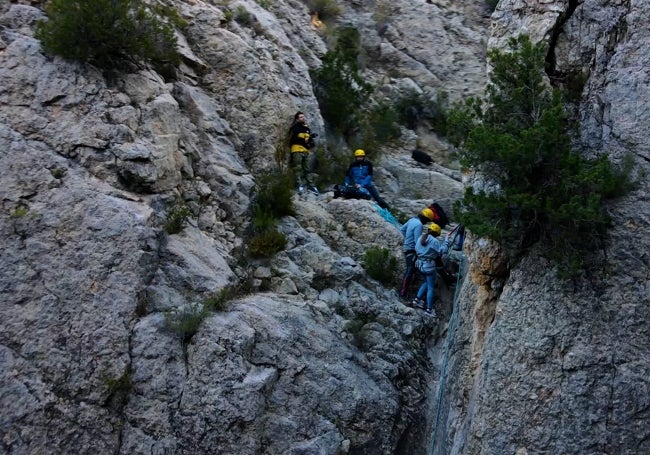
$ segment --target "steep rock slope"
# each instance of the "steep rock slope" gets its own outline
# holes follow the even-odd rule
[[[307,8],[298,1],[276,1],[268,11],[255,2],[177,2],[173,4],[190,24],[181,37],[183,60],[179,80],[172,82],[147,69],[121,71],[106,77],[94,68],[44,56],[34,35],[35,22],[44,18],[40,2],[18,1],[0,3],[0,163],[2,186],[0,281],[0,446],[3,453],[297,453],[416,453],[425,450],[425,399],[436,372],[424,353],[429,339],[439,337],[443,328],[396,301],[396,294],[368,278],[359,263],[368,246],[385,246],[399,254],[400,234],[366,201],[297,200],[298,215],[284,219],[279,227],[288,237],[288,248],[270,261],[242,260],[239,254],[250,219],[250,193],[256,173],[272,165],[278,140],[296,109],[308,112],[315,128],[323,129],[307,71],[326,50],[323,34],[310,26]],[[406,15],[395,16],[395,30],[439,31],[436,24],[447,23],[449,48],[437,47],[435,52],[452,54],[455,33],[472,36],[467,54],[480,56],[485,17],[456,28],[461,13],[449,3],[395,3]],[[401,173],[395,177],[386,167],[385,178],[406,200],[421,182],[440,180],[437,187],[449,200],[459,196],[460,180],[451,172],[410,167],[407,143],[391,158]],[[408,79],[410,87],[451,81],[455,76],[443,73],[419,44],[417,59],[392,49],[382,66],[398,68],[389,85]],[[197,313],[206,300],[240,280],[254,284],[250,294],[236,296],[225,311],[209,313],[195,331],[175,333],[166,321]],[[354,2],[342,17],[365,24],[368,53],[388,43],[369,21],[373,2]],[[179,234],[166,234],[162,228],[166,215],[180,202],[192,210],[189,225]],[[254,14],[255,21],[247,26],[226,19],[226,9],[239,6]],[[479,58],[465,69],[470,93],[484,78]],[[403,75],[398,60],[416,60],[421,71]],[[368,67],[369,79],[382,75],[381,65]],[[440,14],[439,22],[428,24],[433,14]]]
[[[458,323],[452,346],[464,348],[451,351],[443,404],[436,412],[439,422],[433,438],[436,454],[560,453],[565,454],[638,454],[650,452],[650,404],[647,399],[650,388],[650,292],[650,242],[645,234],[650,224],[647,177],[642,179],[639,188],[607,208],[614,219],[601,270],[574,283],[558,280],[552,269],[535,254],[508,270],[496,246],[480,240],[469,245],[472,281],[463,287]],[[646,126],[650,120],[647,102],[650,80],[648,19],[650,12],[647,2],[598,2],[550,1],[545,3],[503,0],[495,14],[491,45],[502,45],[507,38],[524,31],[537,40],[549,41],[549,75],[554,83],[570,83],[570,77],[580,73],[585,80],[577,107],[582,125],[579,145],[586,154],[608,153],[616,162],[629,152],[641,170],[648,173],[650,153]]]

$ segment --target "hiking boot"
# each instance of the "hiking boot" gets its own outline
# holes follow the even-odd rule
[[[315,186],[309,186],[308,188],[310,192],[318,196],[320,194],[318,190]]]
[[[304,187],[302,186],[298,186],[296,191],[297,191],[298,194],[303,194],[304,190]]]
[[[433,318],[437,318],[437,314],[436,314],[435,310],[431,309],[432,308],[428,308],[424,311]]]
[[[424,301],[416,297],[412,302],[412,306],[421,309],[425,309],[425,305]]]

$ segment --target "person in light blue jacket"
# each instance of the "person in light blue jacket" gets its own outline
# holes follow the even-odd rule
[[[416,243],[415,248],[417,255],[416,267],[420,273],[424,276],[425,280],[419,289],[416,297],[413,302],[413,305],[420,308],[424,308],[424,301],[422,300],[426,292],[426,312],[436,317],[434,307],[434,301],[436,277],[436,259],[443,254],[447,253],[449,249],[449,239],[445,237],[442,243],[438,238],[441,234],[441,230],[440,226],[431,222]]]
[[[434,214],[430,208],[424,208],[418,215],[413,217],[401,226],[400,231],[404,238],[403,249],[405,260],[405,271],[403,277],[399,294],[403,300],[408,301],[408,292],[415,274],[415,264],[417,256],[415,246],[422,233],[424,225],[432,221]]]

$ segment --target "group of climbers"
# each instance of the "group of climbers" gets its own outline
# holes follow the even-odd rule
[[[441,229],[448,221],[441,207],[434,203],[403,224],[400,229],[404,238],[403,249],[405,260],[405,269],[399,293],[401,299],[408,300],[408,290],[414,278],[416,269],[425,279],[411,304],[436,318],[434,301],[436,278],[440,263],[440,256],[449,252],[449,240],[447,236],[440,242]],[[315,145],[314,139],[317,135],[311,132],[302,112],[296,112],[290,131],[290,165],[295,177],[297,192],[301,195],[305,188],[318,196],[319,192],[309,176],[308,157],[309,152]],[[388,205],[379,194],[373,182],[373,167],[364,150],[358,148],[354,153],[354,160],[349,166],[346,174],[344,186],[336,185],[333,197],[373,198],[382,209],[389,209]]]
[[[414,300],[410,303],[414,306],[423,309],[429,314],[436,318],[434,306],[435,284],[441,256],[449,251],[449,237],[445,237],[441,242],[438,238],[442,231],[440,225],[433,221],[441,218],[431,207],[426,207],[418,214],[407,221],[400,230],[404,238],[403,249],[405,260],[405,270],[399,294],[402,299],[408,300],[408,290],[414,278],[416,269],[424,277],[424,281],[420,287]],[[426,302],[422,299],[426,296]]]

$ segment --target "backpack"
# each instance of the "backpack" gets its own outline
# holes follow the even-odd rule
[[[428,165],[430,165],[433,161],[433,159],[426,153],[420,150],[416,149],[412,151],[412,158],[416,161],[423,164]]]
[[[465,237],[465,230],[464,226],[461,225],[458,229],[458,231],[454,240],[454,242],[452,246],[452,249],[456,251],[462,251]]]
[[[362,188],[357,188],[351,185],[340,185],[338,184],[334,186],[334,198],[340,197],[346,199],[371,199],[371,195],[366,189]]]
[[[449,223],[449,219],[442,208],[438,203],[434,202],[428,207],[433,211],[434,215],[433,222],[437,223],[442,229]]]

